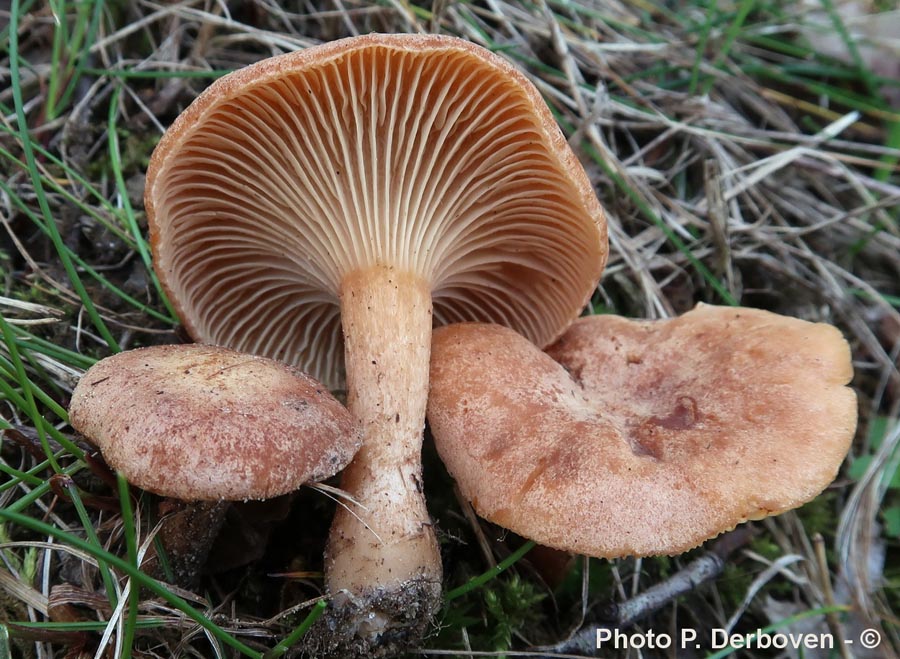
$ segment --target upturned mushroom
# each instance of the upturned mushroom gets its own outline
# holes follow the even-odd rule
[[[368,35],[268,59],[224,77],[212,85],[174,122],[153,154],[147,176],[146,199],[156,270],[193,338],[296,363],[335,388],[346,380],[349,407],[363,426],[364,446],[343,475],[342,487],[360,504],[355,516],[339,509],[327,547],[326,580],[333,605],[328,617],[332,637],[318,650],[350,655],[392,654],[420,637],[441,598],[440,555],[422,493],[420,452],[424,425],[432,325],[469,319],[497,322],[513,327],[541,346],[551,342],[577,317],[595,288],[606,259],[606,224],[592,186],[536,89],[513,66],[488,51],[456,38],[428,35]]]
[[[99,448],[106,462],[135,486],[163,496],[198,503],[185,510],[192,528],[185,537],[184,526],[164,525],[160,532],[178,582],[189,582],[201,566],[222,521],[225,509],[221,502],[271,498],[297,490],[304,483],[322,481],[345,467],[361,445],[361,434],[349,411],[321,384],[293,367],[272,360],[217,347],[196,345],[168,345],[126,351],[101,360],[85,372],[73,392],[69,410],[70,424]]]
[[[813,499],[834,479],[854,436],[857,416],[856,395],[847,385],[852,375],[849,347],[836,328],[752,309],[703,306],[670,321],[636,321],[605,315],[581,318],[545,353],[510,329],[484,324],[459,324],[435,331],[428,419],[440,457],[479,516],[554,548],[600,557],[681,553],[744,521],[778,514]]]

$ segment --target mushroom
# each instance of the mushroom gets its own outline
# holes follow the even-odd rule
[[[128,351],[103,359],[86,371],[73,391],[69,410],[70,424],[99,448],[106,462],[136,487],[186,502],[202,502],[187,507],[172,523],[164,524],[160,532],[178,582],[190,582],[199,569],[224,518],[224,501],[272,498],[295,490],[305,483],[324,480],[346,466],[361,445],[361,433],[349,412],[319,383],[297,369],[272,360],[213,346],[191,345],[166,345]]]
[[[439,329],[434,336],[428,418],[438,452],[463,493],[482,517],[550,547],[601,557],[681,553],[742,522],[784,512],[814,498],[834,479],[854,436],[857,414],[855,393],[846,385],[853,374],[848,345],[836,328],[753,309],[701,305],[680,317],[661,321],[637,321],[605,315],[580,318],[546,354],[510,329],[484,324],[462,324]]]
[[[342,386],[345,371],[349,408],[363,426],[364,446],[343,475],[342,486],[360,504],[357,517],[339,509],[326,550],[326,580],[333,607],[329,615],[333,651],[344,656],[394,652],[419,638],[440,601],[441,571],[439,551],[422,493],[420,453],[424,424],[432,325],[469,319],[498,322],[515,328],[541,346],[553,341],[582,310],[596,286],[606,258],[606,224],[591,184],[535,88],[514,67],[486,50],[459,39],[432,35],[370,35],[347,39],[265,60],[218,80],[178,117],[151,157],[145,196],[156,269],[186,328],[195,339],[294,362],[334,388]]]

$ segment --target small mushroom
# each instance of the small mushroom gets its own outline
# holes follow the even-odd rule
[[[703,306],[670,321],[635,321],[613,316],[582,317],[545,353],[508,328],[479,324],[461,324],[435,330],[428,418],[438,451],[465,496],[480,515],[519,534],[555,548],[601,557],[682,553],[744,521],[782,513],[814,498],[834,479],[854,436],[857,414],[855,393],[846,385],[853,375],[848,345],[836,328],[752,309]]]
[[[218,502],[272,498],[295,490],[305,483],[324,480],[346,466],[361,444],[360,432],[349,412],[319,383],[297,369],[272,360],[213,346],[195,345],[168,345],[126,351],[102,360],[87,370],[74,390],[69,408],[70,424],[99,448],[106,462],[136,487],[186,502],[207,502],[188,507],[183,515],[193,530],[185,539],[182,524],[164,525],[161,531],[178,582],[190,582],[211,544],[226,508]]]
[[[505,60],[469,42],[440,35],[363,35],[261,61],[215,82],[178,118],[159,143],[148,168],[145,197],[156,271],[193,338],[295,363],[335,388],[347,383],[348,406],[364,428],[364,446],[342,477],[342,486],[361,505],[354,515],[339,509],[331,532],[325,566],[331,602],[323,645],[310,652],[365,656],[395,653],[420,639],[441,599],[440,553],[422,492],[421,461],[432,325],[478,319],[512,326],[542,346],[554,340],[576,318],[595,289],[607,255],[606,222],[590,182],[535,87]]]

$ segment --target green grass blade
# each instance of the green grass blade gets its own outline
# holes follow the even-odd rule
[[[81,498],[79,490],[70,476],[63,476],[64,486],[73,505],[87,537],[87,540],[97,548],[103,547],[88,513]],[[108,600],[114,609],[118,601],[115,585],[115,580],[107,564],[103,561],[98,559],[98,567]]]
[[[840,103],[850,109],[889,121],[900,121],[900,114],[884,109],[879,99],[873,102],[872,98],[816,80],[812,80],[799,76],[790,74],[779,68],[764,64],[756,60],[741,62],[741,69],[748,75],[767,78],[780,83],[797,85],[813,95],[819,95],[827,97],[832,103]]]
[[[703,262],[698,259],[684,242],[645,201],[606,161],[594,148],[588,146],[584,147],[590,154],[593,160],[603,169],[605,174],[632,200],[644,216],[653,222],[665,235],[670,243],[683,254],[695,269],[727,305],[736,306],[738,302],[731,293]]]
[[[10,326],[4,317],[0,314],[0,327],[15,373],[16,378],[19,383],[23,383],[24,404],[22,408],[32,421],[37,432],[42,446],[54,472],[59,473],[61,469],[50,448],[49,441],[45,430],[42,416],[37,407],[32,386],[26,372],[24,364],[20,357],[16,344],[15,338],[11,331]]]
[[[61,421],[67,422],[68,418],[66,411],[57,403],[31,381],[27,374],[18,368],[15,361],[9,362],[0,354],[0,375],[4,375],[12,381],[23,388],[23,393],[17,392],[15,388],[0,378],[0,391],[21,410],[34,416],[30,417],[36,428],[43,445],[47,450],[46,437],[40,434],[48,435],[72,455],[79,459],[83,458],[83,451],[44,417],[37,408],[36,402],[40,402],[51,408]],[[0,315],[0,326],[5,334],[8,326]],[[8,349],[15,350],[14,343]]]
[[[174,317],[176,313],[164,292],[155,274],[149,249],[138,226],[133,209],[130,203],[127,187],[122,173],[121,158],[117,129],[117,112],[120,93],[118,88],[113,92],[110,104],[108,119],[108,142],[112,168],[122,204],[127,224],[132,234],[140,256],[157,292],[170,314]]]
[[[92,323],[111,350],[119,351],[118,344],[99,315],[81,281],[56,227],[43,186],[41,177],[38,171],[24,107],[21,84],[18,34],[21,10],[20,0],[12,0],[10,15],[10,52],[9,63],[11,83],[20,141],[28,167],[31,180],[42,214],[46,221],[52,243],[57,252],[71,284],[79,296]]]
[[[96,359],[62,347],[48,340],[30,333],[23,328],[12,325],[13,332],[16,336],[17,346],[27,345],[29,350],[40,353],[74,368],[86,369],[95,363]]]
[[[212,634],[215,638],[253,659],[262,659],[262,654],[246,645],[219,627],[180,597],[171,592],[160,583],[144,574],[129,562],[86,541],[49,524],[10,510],[8,507],[0,510],[0,518],[43,535],[49,535],[64,543],[88,553],[98,560],[103,560],[130,577],[136,582],[134,587],[145,588],[165,601]]]
[[[62,253],[102,286],[126,302],[147,315],[172,325],[176,322],[173,317],[161,313],[131,296],[114,285],[94,268],[85,262],[65,245],[61,245]],[[28,216],[31,221],[49,236],[51,235],[50,225],[34,214],[18,199],[10,194],[12,190],[0,179],[0,190],[6,192],[17,207]],[[117,344],[113,344],[112,351],[117,353],[119,349]]]
[[[40,498],[50,492],[50,481],[43,478],[41,484],[35,487],[28,493],[20,497],[0,511],[4,510],[17,514],[31,505]],[[84,463],[79,462],[74,465],[63,470],[63,474],[69,476],[73,475],[84,468]],[[30,470],[26,473],[39,473],[46,470],[49,466],[48,462],[40,465]],[[15,484],[3,483],[0,487],[0,493],[15,486]]]
[[[757,0],[742,0],[738,8],[737,14],[727,30],[721,50],[713,62],[713,66],[718,66],[727,59],[735,41],[741,32],[741,29],[747,17],[755,6]],[[703,89],[703,95],[707,95],[715,82],[715,77],[708,80]]]
[[[489,570],[478,576],[471,579],[464,584],[445,593],[445,602],[449,602],[462,596],[480,587],[513,565],[532,549],[537,544],[533,541],[527,541],[509,556]]]
[[[57,100],[60,95],[60,89],[63,84],[61,79],[65,76],[68,65],[63,61],[67,48],[66,31],[65,0],[50,0],[49,5],[54,18],[54,27],[51,51],[51,64],[44,110],[44,116],[49,122],[57,118]]]
[[[15,469],[4,462],[0,462],[0,471],[10,478],[0,486],[0,493],[13,487],[17,487],[21,483],[26,483],[32,486],[39,486],[44,480],[35,475]],[[11,427],[0,418],[0,430]]]
[[[132,235],[128,232],[120,228],[103,216],[89,205],[84,203],[58,182],[49,177],[45,180],[49,189],[53,192],[63,197],[67,201],[78,207],[79,211],[84,213],[101,224],[119,239],[127,243],[129,247],[135,248]],[[112,215],[117,215],[117,210],[90,185],[86,180],[51,153],[35,143],[34,147],[36,154],[64,170],[65,175],[81,185]],[[27,166],[18,159],[14,154],[0,146],[0,156],[7,160],[9,165],[19,167],[27,171]],[[4,126],[0,126],[0,131],[16,137],[18,135],[7,131]]]
[[[852,288],[847,291],[857,297],[865,299],[871,299],[876,298],[900,310],[900,296],[892,295],[878,292],[877,296],[869,293],[868,291],[857,288]]]
[[[885,146],[898,151],[893,154],[885,154],[881,159],[883,166],[876,170],[874,177],[877,181],[888,182],[900,161],[900,117],[888,123],[888,134]]]
[[[24,381],[17,378],[17,371],[12,364],[0,355],[0,368],[16,383],[25,387],[37,401],[49,408],[50,412],[64,422],[67,418],[67,414],[64,408],[53,398],[41,389],[29,378]],[[17,351],[24,356],[39,374],[45,374],[44,370],[29,353],[27,348],[14,340]],[[80,451],[72,445],[76,457],[80,457]],[[60,435],[54,435],[54,439],[64,436]]]
[[[5,52],[4,45],[8,45],[10,41],[10,22],[3,22],[0,26],[0,52]],[[37,4],[36,0],[24,0],[20,9],[20,14],[25,15],[29,13],[33,10],[35,4]]]
[[[279,643],[263,655],[263,659],[275,659],[283,655],[304,636],[314,623],[324,612],[327,607],[326,600],[319,600],[312,608],[301,624],[297,627]]]
[[[827,13],[835,30],[847,49],[855,66],[857,74],[862,80],[867,92],[873,97],[880,97],[878,86],[874,79],[873,73],[861,56],[854,37],[849,32],[832,0],[821,0],[821,4]]]
[[[136,538],[136,533],[131,502],[129,484],[121,474],[117,474],[117,480],[123,526],[123,534],[126,544],[127,560],[139,571],[138,552]],[[134,641],[137,617],[140,598],[140,589],[132,579],[130,586],[128,602],[128,613],[125,623],[122,645],[122,659],[130,659]]]
[[[0,373],[17,385],[24,385],[23,389],[31,393],[31,398],[45,404],[50,404],[55,407],[54,412],[64,422],[67,418],[65,412],[56,402],[51,399],[28,378],[24,382],[20,380],[15,367],[0,355]],[[41,429],[77,458],[82,458],[82,451],[75,445],[38,412],[39,420],[37,428]],[[7,382],[0,380],[2,384],[2,391],[11,402],[27,413],[30,406],[28,398],[17,391]]]
[[[73,65],[71,66],[68,82],[59,102],[60,107],[67,107],[71,102],[74,94],[85,72],[86,66],[90,58],[90,45],[96,41],[105,2],[101,0],[94,0],[90,2],[86,0],[80,0],[76,3],[77,15],[74,34],[71,41],[71,51],[75,53]],[[92,6],[92,12],[88,21],[88,11]]]
[[[707,10],[707,19],[702,28],[696,51],[696,56],[692,68],[689,89],[690,94],[695,94],[698,85],[701,66],[706,59],[705,54],[706,49],[710,32],[718,12],[718,0],[713,0],[712,5]]]

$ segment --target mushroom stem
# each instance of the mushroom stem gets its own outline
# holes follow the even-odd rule
[[[378,265],[348,274],[342,281],[341,299],[348,391],[348,406],[363,428],[363,447],[342,474],[342,487],[361,505],[352,507],[356,516],[340,508],[332,527],[327,551],[326,574],[328,589],[342,622],[338,627],[352,636],[340,642],[345,653],[349,648],[369,657],[377,645],[379,653],[388,651],[388,646],[421,636],[440,602],[441,574],[440,554],[422,493],[421,450],[427,400],[432,312],[430,284],[424,277]]]
[[[165,551],[167,560],[172,573],[172,583],[185,588],[196,588],[212,547],[225,521],[226,513],[232,502],[224,501],[209,501],[183,502],[173,498],[167,498],[166,505],[171,506],[182,506],[178,510],[166,516],[161,525],[157,536]],[[165,571],[157,554],[153,552],[142,567],[147,572],[157,578],[165,578]]]

